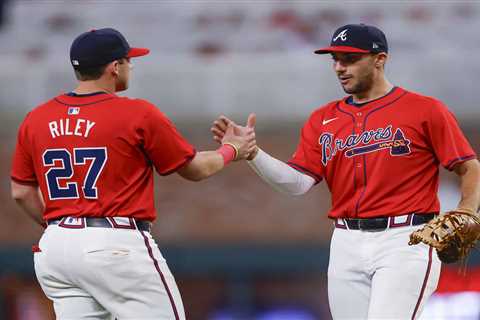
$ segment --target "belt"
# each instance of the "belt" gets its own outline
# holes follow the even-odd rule
[[[397,227],[410,226],[420,225],[426,223],[434,218],[436,213],[432,212],[428,213],[414,213],[397,216],[359,219],[357,218],[339,218],[335,219],[335,227],[340,228],[352,230],[358,230],[367,231],[371,232],[382,231],[388,228],[393,228]]]
[[[151,226],[151,222],[146,220],[140,220],[132,218],[124,217],[79,217],[81,218],[73,217],[63,217],[56,219],[50,220],[46,223],[49,225],[57,225],[64,228],[79,229],[89,227],[107,228],[126,229],[136,229],[142,231],[146,231],[150,232]]]

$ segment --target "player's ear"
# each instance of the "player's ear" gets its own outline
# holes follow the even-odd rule
[[[118,76],[119,74],[119,72],[120,64],[118,60],[114,60],[116,61],[112,61],[107,67],[107,72]]]
[[[382,53],[378,53],[375,58],[375,65],[377,68],[384,67],[386,63],[388,56],[388,54],[384,52],[380,52]]]

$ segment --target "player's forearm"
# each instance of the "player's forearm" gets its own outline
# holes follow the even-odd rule
[[[480,204],[480,164],[478,160],[474,159],[465,162],[459,165],[454,171],[460,176],[461,180],[461,200],[459,203],[458,207],[468,209],[477,212],[479,208]]]
[[[39,191],[38,187],[22,185],[12,182],[12,197],[23,211],[27,213],[31,218],[39,224],[42,225],[44,224],[43,218],[42,216],[45,209],[45,205]]]
[[[315,182],[313,178],[307,175],[303,174],[281,161],[270,156],[258,147],[256,156],[250,161],[248,161],[249,166],[266,182],[276,190],[283,193],[293,195],[300,195],[305,193],[313,186]]]
[[[209,177],[213,175],[223,169],[224,165],[224,159],[221,154],[216,151],[203,151],[197,153],[192,161],[184,167],[177,172],[186,179],[193,181],[199,181]]]

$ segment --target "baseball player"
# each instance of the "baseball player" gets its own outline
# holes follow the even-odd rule
[[[204,179],[222,170],[230,161],[244,158],[254,150],[255,140],[253,130],[245,136],[235,135],[231,126],[218,150],[199,152],[181,136],[172,123],[157,107],[145,100],[117,96],[115,92],[128,89],[131,58],[149,54],[148,48],[131,48],[123,35],[114,29],[106,28],[83,33],[73,41],[70,51],[70,59],[79,83],[75,90],[55,97],[31,111],[20,126],[11,175],[12,196],[25,211],[46,223],[46,228],[37,247],[33,248],[36,275],[44,292],[53,302],[57,319],[186,319],[179,291],[163,257],[150,233],[151,223],[156,217],[153,193],[153,167],[161,176],[176,172],[185,179],[196,181]]]
[[[331,193],[332,203],[328,217],[334,221],[335,229],[332,236],[328,274],[328,290],[330,309],[334,319],[414,319],[418,317],[426,301],[436,288],[442,263],[428,245],[408,246],[409,235],[439,213],[439,201],[437,195],[439,180],[439,164],[457,174],[461,181],[461,200],[457,207],[476,214],[480,203],[480,166],[475,153],[462,133],[454,116],[441,101],[392,85],[385,77],[384,70],[388,57],[388,45],[384,33],[376,27],[360,24],[350,24],[338,28],[333,35],[330,46],[314,52],[318,54],[331,54],[334,71],[348,97],[330,102],[314,111],[304,125],[296,152],[287,163],[277,160],[259,148],[250,155],[248,163],[255,172],[275,189],[293,195],[303,194],[320,181],[325,180]],[[215,139],[220,141],[231,120],[221,116],[212,127]],[[252,129],[255,123],[255,116],[250,114],[246,127],[237,126],[238,130]]]

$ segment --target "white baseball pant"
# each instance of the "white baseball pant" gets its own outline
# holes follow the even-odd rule
[[[181,297],[174,279],[154,240],[148,231],[93,227],[77,229],[64,228],[57,225],[49,225],[42,236],[39,245],[41,251],[34,254],[35,271],[39,282],[44,292],[53,302],[57,319],[67,320],[80,319],[124,319],[147,320],[152,319],[184,320],[185,316]]]
[[[409,234],[422,226],[406,226],[404,227],[390,228],[383,231],[373,232],[336,228],[332,236],[328,276],[328,292],[330,309],[334,320],[353,319],[385,320],[414,319],[418,318],[427,300],[437,287],[441,267],[441,263],[436,254],[429,246],[423,244],[408,246]]]

